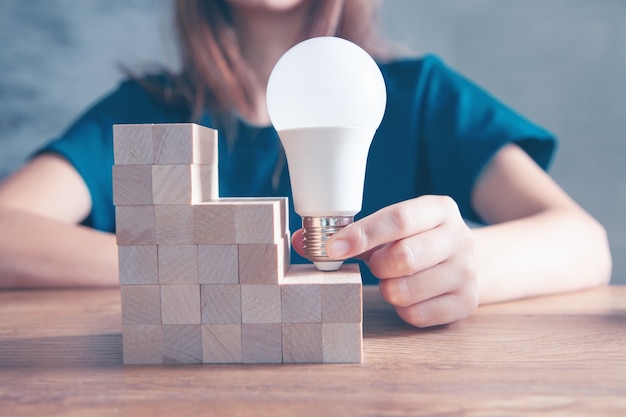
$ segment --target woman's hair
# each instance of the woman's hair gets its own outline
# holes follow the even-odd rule
[[[232,21],[230,7],[226,0],[176,0],[175,5],[176,26],[182,66],[181,72],[174,85],[174,95],[183,99],[189,107],[193,119],[199,117],[206,108],[210,109],[218,119],[224,119],[237,113],[245,117],[255,113],[256,105],[254,92],[258,82],[253,72],[247,65],[241,54]],[[381,58],[385,56],[386,49],[376,32],[374,22],[379,2],[367,0],[313,0],[309,25],[309,37],[322,36],[336,36],[347,39],[361,46],[374,57]]]

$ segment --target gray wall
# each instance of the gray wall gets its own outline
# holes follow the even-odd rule
[[[577,201],[608,227],[614,258],[613,283],[626,283],[626,173],[626,0],[387,0],[381,14],[382,29],[391,38],[416,53],[434,53],[501,99],[558,135],[562,143],[551,173]],[[171,32],[169,0],[0,0],[0,170],[0,179],[17,168],[31,150],[56,135],[89,104],[112,88],[121,77],[116,65],[122,63],[135,67],[146,62],[168,63],[176,67],[176,55],[169,37]]]

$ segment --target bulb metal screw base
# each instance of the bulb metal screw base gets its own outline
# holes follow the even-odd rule
[[[318,270],[323,271],[334,271],[339,269],[344,261],[329,258],[326,249],[326,242],[332,235],[346,226],[354,222],[353,216],[325,216],[323,217],[303,217],[302,221],[303,227],[304,252],[306,257],[313,262]]]

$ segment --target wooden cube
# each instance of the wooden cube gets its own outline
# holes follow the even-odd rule
[[[281,288],[277,285],[241,285],[241,299],[242,323],[281,323]]]
[[[116,230],[117,244],[121,246],[134,245],[156,245],[155,228],[155,209],[153,205],[137,206],[116,206]]]
[[[158,285],[122,285],[120,290],[121,292],[121,303],[122,325],[154,325],[161,324],[161,305],[160,290]]]
[[[357,323],[362,322],[362,282],[358,264],[345,264],[337,271],[322,273],[322,321],[325,323]]]
[[[362,362],[362,323],[322,323],[323,363],[358,363]]]
[[[199,282],[202,284],[239,284],[238,255],[238,246],[234,244],[229,245],[198,245],[198,266]]]
[[[254,324],[242,324],[242,363],[282,363],[282,327],[281,323],[256,323]]]
[[[154,125],[154,163],[166,165],[175,164],[198,164],[217,165],[218,161],[218,134],[216,130],[195,124],[191,123],[180,123],[178,124],[158,124]]]
[[[163,363],[197,364],[202,362],[202,333],[201,326],[197,324],[174,324],[170,325],[163,325]]]
[[[113,126],[114,162],[117,165],[132,165],[145,164],[149,165],[153,164],[153,124],[118,124]]]
[[[207,201],[219,200],[219,180],[218,165],[209,165],[191,164],[191,168],[192,188],[191,203],[195,204]]]
[[[161,293],[161,312],[163,324],[201,324],[200,293],[200,285],[182,284],[180,285],[160,285]]]
[[[119,274],[120,285],[145,284],[158,284],[158,274],[157,251],[156,245],[146,245],[142,246],[118,246]]]
[[[310,265],[292,265],[282,282],[281,287],[282,295],[281,300],[282,304],[281,309],[282,323],[322,323],[322,289],[321,285],[323,272],[317,271],[314,266]]]
[[[200,244],[235,244],[235,206],[228,204],[222,204],[218,202],[208,202],[194,205],[194,219],[195,243]]]
[[[282,337],[283,359],[283,363],[321,363],[323,359],[322,332],[322,323],[282,323]]]
[[[183,245],[195,243],[194,220],[194,208],[190,205],[179,205],[159,205],[155,206],[155,235],[157,244],[162,245]]]
[[[196,245],[158,245],[158,252],[159,278],[159,284],[198,284],[198,250]]]
[[[241,289],[239,285],[217,285],[201,285],[201,320],[203,324],[241,324],[242,316]]]
[[[152,165],[152,176],[153,180],[152,185],[153,200],[154,204],[192,204],[192,174],[190,165]]]
[[[123,364],[159,364],[163,362],[162,343],[163,345],[162,329],[162,325],[140,325],[126,326],[122,326]]]
[[[239,279],[241,284],[264,285],[277,285],[281,283],[290,262],[290,243],[289,238],[285,235],[278,244],[239,244]]]
[[[202,325],[202,363],[242,363],[242,325],[238,324],[222,325],[218,324]]]
[[[236,243],[243,244],[270,243],[277,243],[285,236],[288,231],[285,227],[284,214],[281,209],[283,205],[286,205],[285,199],[267,198],[254,198],[250,199],[238,199],[236,205],[235,217],[236,227]]]
[[[113,199],[115,205],[148,205],[153,203],[152,186],[152,167],[149,165],[114,165],[112,169],[113,191]]]

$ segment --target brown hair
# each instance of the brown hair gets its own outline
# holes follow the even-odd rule
[[[176,26],[182,66],[182,70],[175,85],[173,93],[187,102],[193,119],[199,117],[207,107],[212,111],[218,120],[230,117],[235,111],[245,117],[255,113],[256,104],[253,92],[258,81],[242,57],[232,22],[230,8],[226,0],[176,0],[175,5]],[[312,4],[309,37],[320,36],[338,36],[349,40],[361,46],[373,56],[379,58],[385,57],[386,48],[376,34],[374,22],[379,2],[367,0],[314,0]]]

